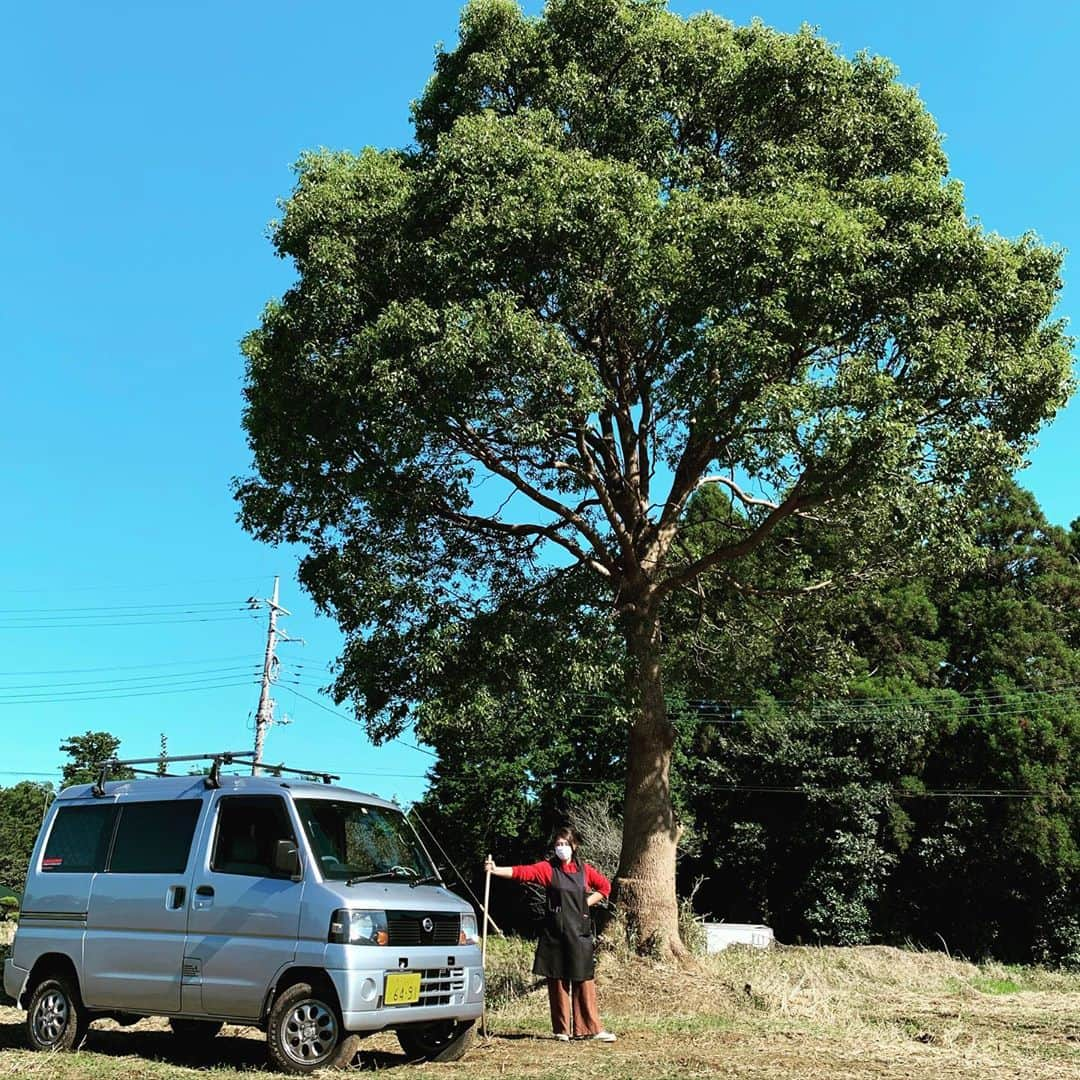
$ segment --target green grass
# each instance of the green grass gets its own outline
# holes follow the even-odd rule
[[[1026,988],[1012,978],[993,978],[988,976],[980,975],[971,979],[971,985],[982,993],[1002,995],[1022,992]]]

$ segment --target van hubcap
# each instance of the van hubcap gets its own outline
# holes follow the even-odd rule
[[[37,1005],[34,1020],[34,1027],[38,1040],[43,1044],[52,1044],[59,1040],[68,1023],[69,1009],[65,995],[58,991],[51,991],[42,996]]]
[[[333,1053],[338,1041],[338,1029],[335,1015],[323,1003],[313,999],[308,999],[299,1003],[286,1017],[282,1026],[282,1045],[288,1056],[299,1063],[310,1065],[326,1059]]]

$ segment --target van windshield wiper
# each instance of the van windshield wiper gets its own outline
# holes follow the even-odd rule
[[[422,885],[434,883],[442,883],[441,875],[435,874],[425,876],[410,880],[408,884],[412,888]]]
[[[394,879],[400,876],[397,872],[390,870],[358,875],[354,875],[346,880],[346,885],[350,886],[361,882],[377,880]]]

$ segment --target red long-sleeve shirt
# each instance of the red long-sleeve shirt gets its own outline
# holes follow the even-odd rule
[[[527,865],[516,865],[512,867],[513,880],[529,883],[535,883],[545,887],[551,885],[553,874],[551,862],[547,860]],[[585,885],[587,893],[595,891],[599,892],[606,898],[610,895],[611,885],[606,877],[589,864],[585,862]],[[572,860],[563,865],[564,872],[572,874],[577,872],[577,864]]]

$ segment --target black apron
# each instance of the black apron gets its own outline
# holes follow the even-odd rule
[[[539,976],[578,982],[590,980],[595,976],[595,952],[591,920],[586,902],[585,865],[582,861],[574,874],[567,874],[557,860],[552,860],[552,883],[546,888],[547,898],[545,919],[538,943],[532,971]]]

